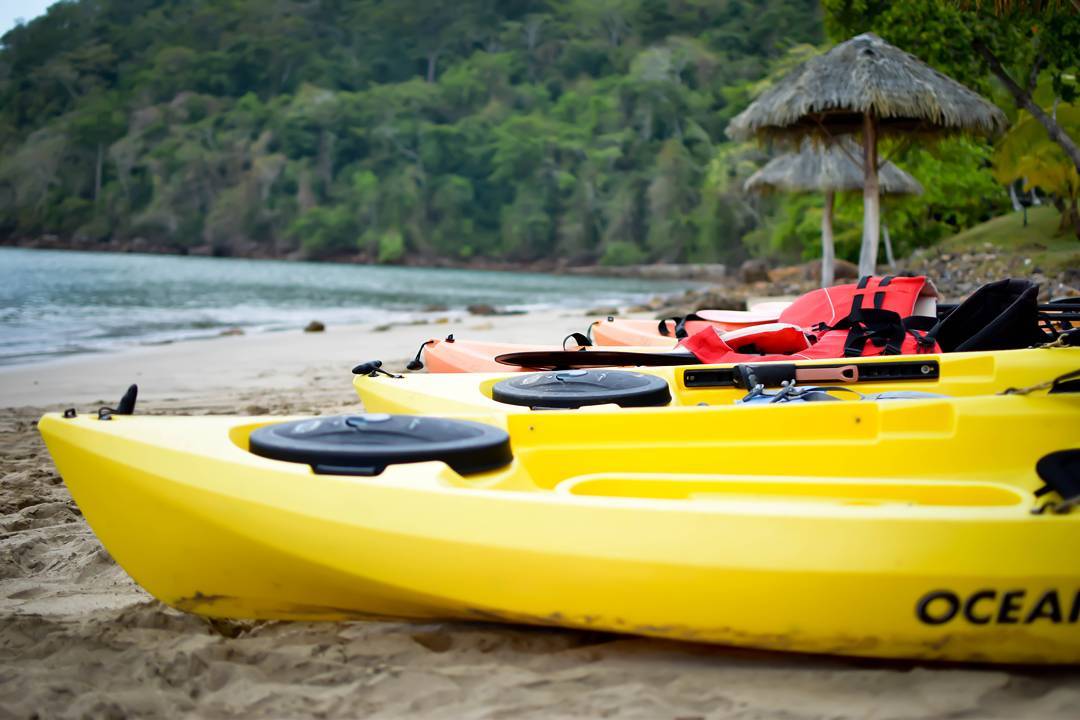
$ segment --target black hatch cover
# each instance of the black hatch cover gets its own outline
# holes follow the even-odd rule
[[[650,407],[667,405],[672,401],[667,381],[660,377],[629,371],[590,369],[575,369],[526,374],[503,380],[493,386],[492,395],[496,401],[526,407],[569,409],[601,404],[617,404],[623,407]]]
[[[318,417],[263,426],[250,434],[250,451],[267,458],[311,465],[317,474],[378,475],[389,465],[438,460],[446,463],[461,475],[493,470],[509,464],[512,458],[509,436],[503,429],[471,421],[409,415],[364,414],[360,415]]]

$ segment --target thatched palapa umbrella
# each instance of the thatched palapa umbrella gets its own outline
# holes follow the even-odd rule
[[[860,256],[860,274],[873,274],[880,232],[878,136],[913,134],[943,135],[957,131],[993,135],[1008,125],[1004,112],[978,94],[872,34],[863,34],[836,46],[828,52],[804,62],[763,93],[728,125],[727,134],[736,139],[779,137],[793,139],[811,135],[829,142],[837,135],[862,133],[863,147],[861,163],[865,166],[863,243]]]
[[[856,162],[859,151],[857,144],[846,136],[829,145],[804,141],[799,153],[790,153],[774,158],[748,178],[743,189],[760,192],[775,190],[794,192],[824,192],[825,198],[822,220],[822,262],[821,283],[823,287],[831,285],[834,279],[835,256],[833,238],[833,213],[835,193],[864,188],[864,175],[861,165]],[[915,178],[890,162],[886,162],[880,167],[879,184],[882,193],[916,195],[922,194],[923,188]]]

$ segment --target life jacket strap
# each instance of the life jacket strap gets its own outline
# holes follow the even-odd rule
[[[886,293],[882,288],[888,287],[896,276],[886,275],[878,281],[872,296],[872,308],[863,307],[864,298],[870,293],[861,292],[854,295],[848,316],[831,326],[821,322],[812,329],[818,332],[847,329],[848,333],[844,347],[844,357],[861,357],[868,342],[879,348],[883,348],[882,355],[900,355],[905,337],[908,332],[915,338],[919,348],[933,347],[934,341],[921,332],[921,328],[913,327],[909,329],[905,318],[895,311],[884,309]],[[869,276],[862,276],[856,286],[856,290],[866,290],[873,278]]]
[[[689,334],[686,328],[687,321],[706,320],[696,313],[691,313],[681,317],[675,317],[665,318],[659,321],[658,326],[658,331],[660,335],[667,337],[673,334],[675,338],[680,340],[687,338]],[[674,333],[668,330],[667,325],[669,322],[674,324]]]
[[[916,343],[916,349],[918,353],[926,353],[933,352],[936,348],[936,341],[931,332],[937,323],[935,318],[916,316],[912,316],[903,319],[902,323],[905,332],[913,337]]]

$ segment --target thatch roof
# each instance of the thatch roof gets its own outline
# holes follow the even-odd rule
[[[831,144],[813,143],[805,140],[799,153],[784,154],[771,160],[751,176],[744,184],[744,189],[761,192],[771,190],[798,192],[811,191],[815,192],[861,190],[864,184],[864,174],[861,166],[854,159],[861,159],[861,147],[848,137],[844,137]],[[881,193],[919,195],[924,191],[921,185],[914,177],[888,161],[878,170]]]
[[[879,118],[880,132],[899,132],[963,131],[988,135],[996,134],[1007,126],[1007,118],[1001,110],[978,94],[873,34],[862,34],[836,46],[826,53],[806,61],[760,95],[752,104],[729,123],[726,133],[734,139],[745,140],[755,136],[823,135],[822,125],[828,127],[830,134],[860,132],[864,112],[871,109]]]

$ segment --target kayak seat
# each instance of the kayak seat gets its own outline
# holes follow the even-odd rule
[[[1038,286],[1031,281],[1020,279],[1006,279],[982,285],[965,300],[941,318],[929,334],[945,352],[1000,350],[1025,348],[1043,343],[1053,339],[1039,328]]]

